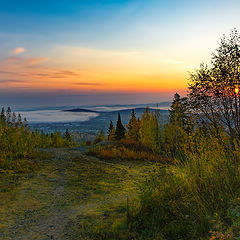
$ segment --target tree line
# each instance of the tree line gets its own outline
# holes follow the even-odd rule
[[[161,121],[161,115],[159,111],[150,112],[148,107],[140,119],[135,116],[134,109],[132,112],[131,118],[128,124],[124,127],[121,122],[121,117],[119,113],[115,129],[111,120],[108,132],[108,139],[111,140],[129,139],[140,142],[147,146],[152,148],[152,150],[171,157],[179,157],[184,158],[193,151],[195,151],[196,143],[200,141],[200,138],[216,139],[227,150],[231,149],[231,153],[235,152],[240,145],[240,94],[239,90],[240,86],[240,37],[237,31],[235,30],[231,32],[229,40],[225,36],[221,39],[218,49],[212,54],[211,65],[201,64],[199,69],[190,74],[188,93],[186,97],[181,97],[177,92],[174,96],[172,104],[169,110],[169,122],[165,123]]]
[[[240,84],[240,36],[235,29],[231,33],[229,38],[223,37],[220,42],[219,46],[212,55],[210,64],[203,64],[190,75],[188,93],[185,98],[176,93],[169,111],[169,121],[165,124],[158,122],[158,128],[152,129],[151,138],[156,139],[156,143],[152,145],[153,149],[158,142],[157,150],[161,154],[166,155],[175,159],[174,164],[166,164],[152,174],[142,187],[139,204],[129,216],[129,232],[134,239],[220,239],[240,239],[240,203],[239,199],[240,193],[240,96],[239,92]],[[147,126],[154,125],[149,121]]]
[[[59,147],[70,147],[76,145],[68,131],[63,135],[59,132],[55,132],[50,134],[42,132],[35,131],[31,131],[28,125],[27,119],[25,117],[22,121],[22,117],[20,114],[16,115],[16,113],[11,111],[9,106],[6,111],[2,108],[0,116],[0,168],[9,168],[15,160],[27,158],[31,158],[38,148]]]

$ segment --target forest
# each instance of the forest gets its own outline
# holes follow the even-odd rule
[[[21,171],[23,167],[28,166],[22,163],[26,161],[36,158],[41,158],[42,153],[37,150],[41,148],[58,147],[72,147],[77,146],[76,145],[67,129],[63,137],[61,133],[56,132],[49,134],[45,134],[44,132],[30,131],[26,117],[22,120],[21,114],[16,115],[16,113],[11,111],[9,106],[6,111],[2,108],[0,119],[0,168],[0,172],[9,171],[7,170],[17,171]]]

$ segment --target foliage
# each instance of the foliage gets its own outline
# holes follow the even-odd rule
[[[140,142],[144,145],[151,148],[151,149],[156,150],[158,147],[158,122],[156,117],[154,113],[149,112],[149,110],[147,107],[146,110],[143,114],[140,123]]]
[[[100,131],[94,140],[93,143],[96,144],[105,140],[106,140],[106,139],[105,135],[103,131]]]
[[[240,145],[239,141],[240,131],[240,114],[239,89],[240,37],[235,30],[227,41],[225,37],[221,40],[219,47],[213,55],[211,65],[207,66],[202,64],[199,69],[191,75],[189,93],[188,98],[182,98],[176,93],[170,111],[170,121],[160,131],[160,150],[162,154],[175,158],[174,164],[162,166],[157,173],[152,174],[141,188],[140,204],[129,215],[129,227],[131,232],[135,233],[136,239],[203,239],[240,239],[240,206],[239,198],[240,190]],[[139,130],[146,129],[150,134],[146,134],[147,139],[154,136],[157,132],[156,128],[150,131],[147,125]]]
[[[124,139],[120,141],[113,144],[109,144],[104,146],[96,146],[89,149],[88,152],[89,155],[93,155],[103,159],[111,159],[132,160],[137,160],[152,161],[157,162],[168,163],[173,162],[173,160],[169,158],[165,157],[153,152],[151,148],[147,147],[141,143],[136,141],[127,139]]]
[[[125,131],[126,131],[121,121],[121,117],[119,112],[118,114],[118,118],[116,126],[115,137],[116,140],[120,140],[124,138],[125,138]]]
[[[111,141],[115,140],[115,131],[112,121],[110,121],[108,132],[108,140]]]
[[[218,49],[212,54],[211,65],[207,66],[208,65],[201,64],[199,69],[192,73],[190,78],[189,99],[191,110],[199,119],[210,122],[218,134],[219,128],[223,127],[229,135],[233,138],[240,136],[240,120],[239,116],[240,102],[239,100],[240,70],[239,66],[240,62],[240,37],[237,31],[233,31],[228,39],[224,36],[221,40]]]
[[[32,158],[35,154],[37,148],[60,147],[69,147],[76,146],[69,133],[64,137],[59,133],[56,132],[49,135],[44,133],[35,132],[31,132],[28,126],[26,118],[23,123],[19,114],[17,119],[15,113],[12,113],[10,108],[8,108],[6,114],[3,107],[1,114],[0,133],[0,168],[4,169],[11,168],[11,166],[17,166],[13,163],[19,159],[23,159]]]
[[[223,146],[219,144],[218,139],[201,139],[195,146],[198,150],[188,155],[188,160],[183,162],[179,162],[175,165],[171,165],[161,168],[158,173],[149,178],[142,189],[141,202],[139,207],[131,217],[131,228],[141,236],[145,236],[146,239],[210,239],[209,231],[214,228],[213,222],[216,212],[225,226],[229,226],[230,219],[228,213],[231,201],[238,198],[240,193],[240,171],[239,164],[235,165],[230,156],[229,152],[225,152]],[[162,236],[158,238],[155,236]]]
[[[140,120],[136,118],[135,114],[134,109],[132,111],[131,118],[127,126],[128,131],[127,132],[126,136],[127,138],[132,140],[139,141],[140,137]]]

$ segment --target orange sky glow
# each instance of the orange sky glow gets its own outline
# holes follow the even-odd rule
[[[171,101],[174,93],[178,92],[182,95],[186,95],[190,73],[197,69],[202,62],[209,63],[213,51],[217,48],[219,40],[224,34],[228,34],[234,28],[238,29],[239,18],[239,1],[233,0],[192,1],[188,0],[180,1],[131,0],[111,1],[61,1],[19,1],[13,0],[14,4],[9,1],[2,1],[0,5],[0,22],[4,23],[0,30],[0,100],[2,104],[11,105],[15,103],[30,105],[33,100],[35,105],[50,104],[101,104],[144,103],[166,101]],[[60,99],[59,93],[63,93],[67,96],[65,100]]]

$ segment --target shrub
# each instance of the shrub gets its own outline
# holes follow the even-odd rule
[[[186,161],[180,161],[176,164],[162,167],[157,174],[152,175],[141,188],[140,204],[131,215],[130,220],[130,229],[138,234],[139,238],[148,239],[210,239],[210,230],[216,230],[215,224],[217,215],[223,227],[223,234],[227,235],[234,221],[230,217],[229,211],[232,202],[239,198],[240,190],[240,165],[233,160],[229,151],[225,151],[223,146],[213,139],[207,141],[204,139],[195,144],[197,151],[190,153]]]
[[[151,161],[167,163],[172,163],[174,159],[172,159],[165,157],[153,152],[151,148],[144,146],[142,143],[132,140],[125,139],[118,142],[112,143],[107,144],[109,145],[100,146],[96,146],[89,149],[88,152],[89,155],[94,155],[100,158],[105,159],[112,159],[131,160],[140,160]]]

